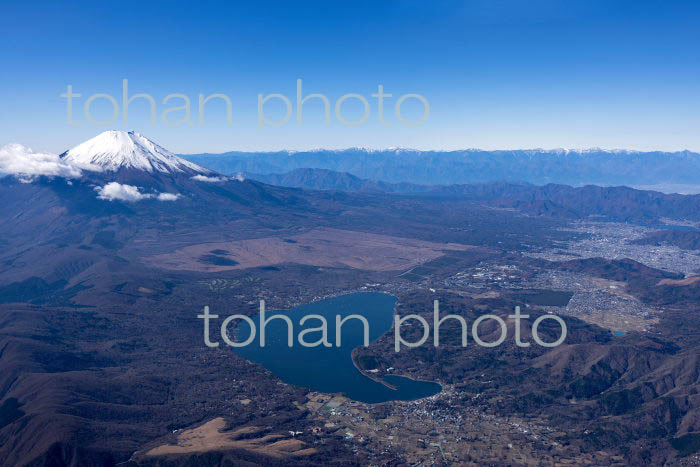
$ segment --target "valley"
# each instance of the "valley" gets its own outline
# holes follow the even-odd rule
[[[196,464],[309,465],[407,465],[427,459],[437,465],[531,464],[554,465],[693,465],[700,421],[700,361],[698,256],[690,237],[669,236],[636,220],[697,222],[697,198],[615,189],[500,184],[452,187],[433,194],[304,190],[218,176],[213,181],[194,178],[202,169],[145,172],[128,168],[84,173],[80,178],[36,177],[28,184],[10,176],[0,179],[0,400],[0,456],[11,464],[188,465]],[[487,312],[503,318],[512,337],[514,322],[506,317],[518,305],[533,319],[553,313],[565,320],[569,332],[563,345],[550,349],[535,345],[521,349],[509,338],[499,347],[462,346],[457,323],[443,322],[439,348],[427,344],[395,352],[392,332],[379,335],[368,347],[356,347],[347,361],[360,377],[391,384],[401,377],[440,384],[442,391],[416,400],[352,400],[339,388],[324,392],[285,378],[226,346],[204,346],[200,314],[204,305],[221,315],[242,314],[254,318],[263,299],[271,310],[286,310],[357,292],[381,292],[396,297],[396,315],[418,314],[431,323],[434,299],[444,314],[458,314],[470,323]],[[178,193],[176,201],[100,199],[95,188],[111,181],[140,188],[140,192]],[[558,339],[559,325],[545,319],[538,328],[544,342]],[[485,323],[478,329],[484,342],[498,339],[498,325]],[[420,339],[420,326],[404,326],[401,335],[412,342]],[[525,325],[522,340],[533,340]],[[588,217],[596,209],[605,219]],[[569,200],[575,189],[577,206]]]

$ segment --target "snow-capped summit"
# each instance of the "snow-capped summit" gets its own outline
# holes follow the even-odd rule
[[[87,170],[93,170],[99,168],[104,171],[117,171],[121,169],[133,169],[151,172],[198,174],[212,173],[211,171],[178,156],[162,147],[140,134],[132,131],[128,132],[111,130],[102,133],[60,155],[64,161]]]

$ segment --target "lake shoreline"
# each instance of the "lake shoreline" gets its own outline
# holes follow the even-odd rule
[[[371,344],[391,332],[398,305],[398,297],[386,292],[366,291],[348,294],[284,310],[270,310],[270,321],[266,321],[268,339],[264,345],[254,343],[233,349],[237,354],[268,369],[285,383],[327,393],[340,393],[353,400],[369,404],[405,400],[416,400],[440,393],[443,389],[441,384],[431,381],[423,381],[399,375],[378,375],[362,369],[356,357],[357,351],[367,343]],[[340,335],[335,326],[351,315],[360,315],[365,326],[358,319],[352,319],[342,324],[342,345],[289,346],[287,341],[296,341],[303,333],[323,331],[323,335]],[[289,324],[303,315],[313,317],[324,322],[322,328],[298,328]],[[237,341],[249,334],[247,324],[244,320],[237,328]],[[288,318],[271,320],[273,312]]]

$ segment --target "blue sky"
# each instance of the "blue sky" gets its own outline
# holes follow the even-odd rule
[[[135,129],[176,152],[401,146],[425,149],[565,147],[593,147],[700,151],[700,1],[536,0],[467,0],[451,2],[275,2],[119,2],[14,2],[4,4],[0,32],[0,145],[17,141],[39,150],[59,152],[106,129]],[[331,108],[331,125],[323,125],[322,103],[311,101],[304,106],[304,124],[297,125],[294,112],[287,125],[258,129],[258,94],[280,93],[290,98],[296,112],[296,79],[303,79],[303,93],[324,93],[332,104],[347,92],[362,95],[370,102],[370,116],[364,124],[352,128],[338,123]],[[129,123],[119,120],[100,128],[83,120],[83,103],[93,93],[109,93],[121,104],[123,78],[129,79],[130,93],[146,92],[156,99],[158,122],[152,125],[145,100],[131,103]],[[395,120],[393,109],[397,97],[409,93],[421,94],[430,102],[430,116],[421,126],[406,126]],[[175,92],[191,98],[194,124],[171,127],[162,124],[163,98]],[[202,125],[197,124],[197,95],[223,92],[232,100],[233,125],[227,125],[223,104],[212,101]],[[393,97],[385,102],[385,118],[391,126],[379,124],[376,99],[371,97],[380,83]],[[67,123],[65,91],[69,83],[82,97],[74,102],[77,127]],[[107,101],[97,99],[90,108],[95,119],[107,119],[112,110]],[[342,107],[345,119],[361,116],[362,104],[350,98]],[[408,120],[423,113],[419,101],[408,99],[402,108]],[[279,118],[285,113],[280,101],[271,100],[264,109],[268,118]]]

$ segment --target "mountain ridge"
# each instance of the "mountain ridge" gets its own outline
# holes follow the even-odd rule
[[[405,182],[422,185],[443,185],[501,181],[514,181],[538,184],[557,183],[579,186],[588,184],[628,186],[670,184],[700,186],[700,154],[688,151],[670,153],[659,151],[644,152],[629,150],[608,151],[593,149],[583,151],[563,150],[501,150],[423,151],[403,149],[377,150],[351,148],[342,150],[247,152],[230,152],[219,154],[189,154],[182,157],[213,170],[226,174],[239,172],[261,174],[280,174],[303,168],[324,169],[348,173],[361,178],[393,183]]]

